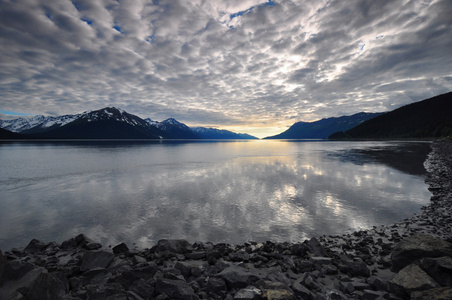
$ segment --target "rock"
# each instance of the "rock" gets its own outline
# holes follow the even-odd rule
[[[411,300],[448,300],[452,299],[452,288],[448,287],[445,287],[441,288],[436,288],[423,291],[415,291],[411,293]]]
[[[6,259],[4,257],[0,249],[0,285],[1,287],[2,283],[10,279],[11,276],[13,271],[10,265]]]
[[[152,284],[141,277],[140,279],[136,280],[128,289],[129,291],[134,293],[143,299],[148,299],[152,296],[154,292],[154,288]]]
[[[438,284],[429,276],[417,265],[412,264],[402,269],[402,270],[397,273],[395,277],[390,281],[390,291],[401,296],[410,295],[412,291],[417,291],[430,289],[438,287]]]
[[[46,243],[42,241],[36,239],[32,239],[26,247],[25,246],[24,252],[31,253],[41,252],[45,250],[51,243]]]
[[[359,258],[355,258],[357,259],[353,260],[347,256],[342,254],[337,254],[338,259],[334,260],[333,261],[337,268],[341,271],[352,276],[357,276],[368,277],[372,274],[371,273],[369,269],[365,263]]]
[[[107,268],[109,264],[113,261],[114,257],[114,254],[106,251],[101,250],[99,251],[93,251],[87,252],[83,255],[82,262],[80,267],[80,271],[84,272],[85,271],[96,268]]]
[[[167,251],[174,253],[184,254],[192,251],[192,248],[190,244],[185,240],[178,239],[172,240],[162,239],[164,240],[159,240],[157,244],[153,249],[160,252]]]
[[[266,275],[265,279],[271,282],[276,282],[281,283],[286,285],[290,285],[291,283],[291,281],[285,274],[278,270],[272,270]]]
[[[243,251],[238,251],[231,254],[230,255],[230,260],[234,262],[241,262],[241,261],[245,262],[249,261],[250,257],[250,256],[247,252]]]
[[[245,288],[246,286],[254,284],[255,282],[259,280],[259,277],[251,273],[247,270],[241,267],[236,266],[232,266],[225,269],[216,276],[223,278],[227,285],[228,289],[238,289]]]
[[[395,246],[391,256],[392,266],[392,270],[396,272],[415,261],[424,257],[431,257],[452,256],[452,244],[434,236],[423,234],[416,234],[404,239]]]
[[[387,291],[388,289],[388,283],[380,278],[375,276],[370,276],[367,280],[367,282],[373,289],[381,291]]]
[[[297,256],[304,257],[306,254],[308,250],[308,246],[307,245],[303,243],[303,244],[298,243],[293,245],[291,251],[292,249],[292,254]]]
[[[310,259],[314,264],[319,265],[325,265],[332,264],[332,258],[328,257],[311,257]]]
[[[296,296],[301,299],[311,300],[314,299],[315,295],[299,281],[293,282],[292,289],[295,295]]]
[[[163,293],[172,299],[194,300],[199,298],[194,292],[192,288],[183,280],[174,280],[162,278],[157,281],[155,288],[155,292],[158,293],[163,294]]]
[[[431,277],[442,286],[452,286],[452,257],[440,257],[438,258],[422,258],[420,262],[420,267]]]
[[[248,286],[247,288],[241,289],[234,295],[234,299],[247,300],[258,300],[262,299],[262,294],[261,290],[253,286]]]
[[[225,294],[227,291],[227,286],[225,282],[222,278],[210,277],[207,282],[207,291],[210,293],[220,294]]]
[[[64,274],[60,273],[51,274],[47,273],[41,273],[38,277],[33,283],[30,287],[27,294],[27,299],[33,300],[37,300],[58,299],[64,295],[68,292],[69,286],[67,279]]]
[[[117,254],[121,253],[125,253],[129,252],[129,248],[128,247],[125,243],[120,243],[122,244],[119,244],[112,248],[113,253]]]
[[[22,291],[26,293],[40,275],[47,272],[46,268],[38,267],[30,270],[25,274],[19,278],[4,283],[0,288],[0,299],[24,299],[19,296],[25,296],[18,292],[18,290]],[[18,296],[20,298],[14,298]]]
[[[327,256],[323,248],[319,242],[315,237],[313,237],[305,244],[308,246],[308,250],[311,254],[313,256],[321,257],[325,257]]]
[[[157,265],[154,263],[148,263],[148,265],[144,267],[134,269],[126,271],[123,272],[116,277],[109,280],[111,282],[117,282],[122,284],[125,288],[129,288],[133,283],[141,279],[146,280],[153,278],[156,273],[157,273],[158,269]]]
[[[362,300],[371,300],[384,299],[384,297],[386,294],[385,292],[379,291],[368,290],[364,290],[363,293],[360,298]]]
[[[143,257],[138,255],[134,255],[133,258],[134,265],[135,264],[143,264],[147,262],[147,259]]]
[[[74,238],[72,238],[62,242],[61,247],[63,249],[72,249],[78,247],[83,248],[89,250],[96,250],[101,248],[103,246],[99,243],[97,243],[92,240],[83,234],[79,234]]]
[[[125,289],[118,283],[108,283],[106,284],[90,284],[85,286],[86,293],[87,299],[108,299],[123,300],[127,300],[127,293]]]
[[[281,300],[295,300],[294,294],[292,292],[285,290],[278,290],[272,289],[268,289],[264,291],[263,296],[264,299]]]

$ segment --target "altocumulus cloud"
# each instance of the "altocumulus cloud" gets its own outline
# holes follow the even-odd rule
[[[298,120],[310,121],[364,111],[384,111],[452,90],[452,3],[447,0],[386,0],[296,1],[238,0],[225,1],[169,0],[148,1],[140,0],[26,0],[22,1],[2,0],[0,6],[0,108],[6,111],[34,114],[59,115],[100,108],[109,105],[120,107],[132,113],[157,120],[173,117],[190,125],[209,125],[249,132],[261,136],[277,133]]]

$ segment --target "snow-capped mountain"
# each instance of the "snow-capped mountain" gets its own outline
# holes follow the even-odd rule
[[[210,138],[214,139],[241,138],[255,138],[247,135],[237,134],[229,131],[209,128],[199,129],[194,130],[173,118],[167,119],[161,122],[151,120],[150,118],[144,119],[128,113],[121,109],[113,107],[107,107],[93,111],[88,111],[75,115],[69,115],[54,117],[35,116],[31,118],[21,118],[13,120],[4,121],[0,120],[0,127],[10,131],[22,134],[26,134],[28,138],[73,139],[182,139],[203,139]]]
[[[0,128],[19,133],[33,133],[45,131],[50,128],[63,126],[77,119],[81,115],[67,115],[56,117],[45,117],[41,115],[37,115],[30,118],[21,118],[10,120],[0,121]]]

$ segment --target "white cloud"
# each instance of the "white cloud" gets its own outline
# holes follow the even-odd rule
[[[427,1],[274,1],[164,1],[117,1],[103,0],[25,1],[20,3],[7,0],[0,2],[0,102],[2,109],[19,112],[67,114],[114,105],[141,116],[161,120],[171,116],[191,125],[235,126],[246,131],[246,123],[251,127],[267,127],[268,132],[277,133],[297,120],[312,121],[322,118],[365,111],[386,110],[452,90],[452,62],[452,28],[449,18],[452,13],[452,4],[447,0]]]

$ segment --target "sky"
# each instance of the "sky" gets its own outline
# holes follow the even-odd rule
[[[114,106],[141,117],[159,121],[172,117],[190,126],[206,126],[247,133],[262,137],[280,133],[297,121],[312,122],[323,118],[336,117],[362,112],[380,112],[387,111],[452,90],[452,0],[272,0],[46,0],[0,0],[0,120],[33,115],[59,116]]]

